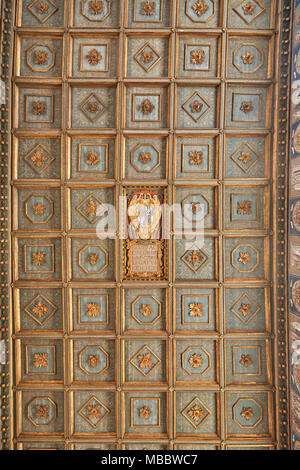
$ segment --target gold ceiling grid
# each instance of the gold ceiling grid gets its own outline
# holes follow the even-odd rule
[[[272,364],[274,338],[270,314],[271,300],[271,216],[269,209],[271,186],[270,163],[272,152],[272,111],[276,2],[271,0],[113,1],[21,0],[17,2],[13,87],[12,242],[14,256],[12,282],[14,317],[15,382],[13,392],[16,413],[14,446],[20,449],[37,448],[96,449],[198,449],[272,448],[276,447],[275,387]],[[173,216],[170,239],[161,242],[162,265],[157,275],[146,282],[131,273],[139,262],[126,252],[126,241],[111,238],[100,240],[95,228],[113,202],[119,211],[119,195],[131,198],[133,193],[145,190],[159,195],[165,203],[180,205],[184,220],[194,223],[204,219],[205,245],[190,244]]]

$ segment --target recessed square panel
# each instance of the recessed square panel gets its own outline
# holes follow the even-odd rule
[[[126,106],[124,106],[123,117],[126,127],[131,128],[142,129],[147,128],[150,124],[152,129],[167,128],[169,119],[168,112],[168,87],[159,87],[155,86],[150,88],[146,87],[138,87],[128,86],[126,89]]]
[[[218,169],[217,163],[218,159],[218,141],[213,137],[197,138],[189,136],[176,136],[176,146],[174,150],[176,153],[176,157],[174,163],[176,171],[176,178],[189,180],[196,179],[209,179],[217,177]]]
[[[92,180],[113,179],[115,168],[115,139],[112,137],[100,137],[81,138],[77,137],[72,137],[69,143],[69,168],[70,178],[75,179],[85,179]]]
[[[87,391],[73,392],[71,396],[71,406],[69,410],[70,414],[72,435],[76,437],[91,435],[98,435],[114,438],[116,431],[116,399],[114,391],[107,391],[91,390]]]
[[[140,334],[145,331],[155,334],[159,331],[164,332],[169,328],[169,320],[168,307],[169,301],[167,289],[131,289],[124,289],[122,293],[122,309],[123,313],[122,320],[122,327],[125,333],[131,333]]]
[[[177,385],[184,387],[195,383],[208,386],[209,385],[216,385],[219,380],[219,353],[218,346],[214,341],[206,340],[191,341],[179,340],[174,341],[174,357],[176,362],[176,366],[174,369],[174,379]]]
[[[156,37],[152,35],[148,37],[147,35],[142,37],[133,36],[129,35],[126,39],[127,54],[126,71],[126,76],[136,77],[136,76],[148,78],[159,77],[167,77],[168,75],[170,65],[169,62],[169,36],[164,35]]]
[[[268,193],[266,187],[252,187],[246,186],[240,187],[230,186],[226,186],[224,190],[224,195],[225,197],[224,202],[225,216],[224,220],[226,229],[235,229],[248,228],[249,230],[261,228],[265,228],[266,220],[268,220],[267,212],[268,202]]]
[[[210,280],[215,280],[218,276],[218,262],[217,258],[218,248],[218,240],[212,237],[206,237],[203,239],[199,240],[184,238],[177,236],[175,244],[175,260],[174,273],[177,279],[189,281]],[[202,245],[201,249],[198,245]]]
[[[268,168],[269,140],[268,136],[262,135],[253,136],[247,135],[242,135],[238,136],[226,136],[225,169],[226,178],[262,178],[268,176]]]
[[[270,116],[267,112],[268,88],[256,87],[257,88],[249,87],[243,87],[233,86],[229,85],[227,91],[227,112],[226,125],[227,127],[256,128],[266,128],[270,120]]]
[[[225,252],[224,256],[225,262],[224,270],[226,279],[235,281],[248,280],[252,281],[255,280],[265,280],[268,274],[266,270],[266,265],[269,247],[267,238],[259,237],[251,238],[247,237],[237,238],[226,237],[225,242]]]
[[[70,39],[72,48],[72,62],[69,67],[69,73],[71,76],[84,77],[100,77],[107,78],[117,76],[118,64],[118,54],[114,53],[118,50],[118,37],[111,34],[105,36],[99,35],[92,37],[87,36],[83,37],[75,35]]]
[[[70,217],[69,224],[71,230],[88,231],[95,230],[98,226],[99,232],[103,230],[103,233],[109,229],[107,217],[110,209],[108,208],[113,206],[114,202],[114,192],[112,188],[101,188],[97,187],[93,189],[82,188],[77,190],[71,189],[69,194],[70,200]]]
[[[20,423],[22,431],[25,436],[34,433],[38,436],[39,435],[47,436],[54,435],[58,437],[63,437],[64,429],[64,422],[63,418],[64,414],[64,393],[60,391],[55,391],[44,389],[37,391],[27,391],[18,392],[17,399],[17,405],[22,411],[22,420]]]
[[[105,28],[116,28],[119,24],[119,11],[117,3],[111,0],[74,0],[73,15],[71,19],[72,25],[77,28],[96,28],[100,29]]]
[[[70,262],[70,268],[69,275],[71,279],[77,279],[88,280],[86,279],[111,280],[114,278],[114,240],[102,239],[104,240],[99,240],[99,238],[84,238],[74,237],[68,240],[68,248],[70,252],[69,258]]]
[[[47,231],[51,230],[56,231],[60,229],[61,225],[60,208],[61,210],[61,194],[59,189],[44,188],[43,190],[35,185],[34,187],[30,188],[19,187],[17,191],[18,209],[19,217],[15,217],[14,225],[16,229],[20,229],[28,231],[36,230]]]
[[[219,317],[218,312],[218,293],[215,289],[203,288],[199,289],[181,288],[176,288],[176,292],[174,294],[174,312],[176,309],[176,320],[174,317],[174,324],[176,331],[180,332],[180,334],[190,334],[191,331],[198,331],[202,333],[214,331],[218,330]]]
[[[199,230],[199,232],[204,228],[211,229],[215,229],[217,224],[216,213],[216,207],[218,204],[218,193],[216,189],[217,188],[201,186],[201,188],[182,186],[175,187],[174,202],[181,206],[181,211],[177,210],[174,215],[174,228],[175,232]]]
[[[64,379],[64,369],[63,358],[64,350],[62,341],[55,339],[43,339],[37,340],[32,338],[30,339],[24,339],[17,341],[16,353],[21,364],[20,373],[18,371],[16,378],[18,384],[40,384],[45,383],[58,384],[62,384]]]
[[[40,332],[52,330],[61,331],[63,326],[63,295],[61,289],[57,288],[41,288],[37,289],[31,288],[21,288],[15,292],[15,299],[17,311],[16,322],[16,331],[34,331],[36,330]]]
[[[71,305],[71,311],[72,315],[71,320],[71,330],[79,332],[84,331],[102,334],[108,332],[115,330],[116,314],[116,291],[112,288],[97,288],[97,290],[85,288],[73,288],[69,293]]]
[[[251,40],[247,37],[241,37],[233,36],[229,38],[228,46],[229,44],[227,68],[227,73],[228,77],[241,78],[244,80],[256,78],[265,79],[269,77],[270,51],[272,45],[270,37],[258,36],[251,36]]]
[[[70,346],[72,354],[72,384],[77,385],[86,386],[91,383],[105,386],[112,385],[115,381],[115,342],[113,341],[101,339],[93,340],[75,340],[71,342]]]
[[[177,438],[182,438],[199,436],[209,438],[218,437],[220,430],[220,424],[217,419],[217,415],[219,407],[219,396],[216,392],[200,391],[192,391],[176,392],[175,410],[176,416],[175,429]]]
[[[21,13],[21,25],[27,27],[31,27],[62,28],[64,24],[64,0],[42,0],[44,1],[36,0],[29,0],[22,2]]]
[[[59,129],[61,126],[61,87],[51,88],[42,87],[36,88],[29,88],[21,87],[17,89],[19,100],[18,127],[29,129],[44,129],[45,127],[51,129]]]
[[[72,110],[76,109],[76,113],[70,111],[70,125],[74,128],[113,128],[115,125],[115,120],[116,90],[114,87],[89,88],[81,87],[71,87],[70,91],[71,97],[71,108]]]
[[[270,346],[269,342],[265,340],[255,340],[250,338],[247,340],[227,340],[225,345],[227,370],[226,381],[228,385],[239,384],[239,385],[260,384],[269,384],[271,380]]]
[[[229,10],[229,19],[230,27],[237,28],[243,28],[264,29],[272,27],[274,19],[273,17],[274,13],[272,2],[269,0],[263,2],[259,0],[242,0],[238,2],[231,0]]]
[[[57,38],[45,37],[21,37],[19,46],[21,51],[22,59],[16,74],[25,77],[40,77],[44,78],[51,77],[58,77],[61,75],[62,67],[62,61],[63,57],[60,52],[62,49],[62,40]]]
[[[212,0],[179,0],[177,8],[177,26],[182,28],[214,28],[219,26],[219,22],[220,8],[219,2]]]
[[[124,366],[123,371],[123,382],[131,386],[138,384],[168,383],[168,378],[166,365],[167,361],[168,353],[167,345],[165,341],[151,339],[151,341],[141,340],[124,340],[122,347],[123,353],[123,362]]]
[[[138,0],[128,0],[127,4],[128,6],[128,17],[126,23],[129,27],[134,28],[143,28],[164,27],[168,27],[170,24],[170,20],[172,12],[172,9],[169,1],[163,0],[154,0],[150,1]]]
[[[125,413],[122,429],[122,436],[133,438],[140,440],[145,438],[145,432],[151,439],[153,438],[168,437],[169,427],[168,404],[168,393],[156,391],[131,391],[122,393],[122,407]]]
[[[219,76],[220,58],[219,59],[220,44],[220,40],[217,36],[213,37],[209,37],[198,34],[182,34],[177,36],[176,73],[177,77],[215,77]]]
[[[232,333],[241,331],[254,332],[262,332],[269,331],[270,326],[268,302],[269,291],[264,288],[250,288],[246,286],[245,287],[231,288],[226,289],[224,298],[226,331]]]
[[[259,436],[260,438],[267,437],[271,437],[272,433],[271,427],[272,413],[272,392],[226,392],[226,407],[228,419],[226,429],[227,437],[235,438],[242,433],[245,436],[254,438]]]
[[[123,141],[123,173],[126,179],[140,179],[141,177],[149,179],[165,179],[168,165],[168,155],[169,145],[168,138],[164,136],[162,137],[151,135],[145,135],[142,137],[128,135]]]
[[[206,87],[178,86],[176,90],[177,96],[177,126],[180,128],[213,128],[217,126],[217,97],[218,95],[216,87]]]

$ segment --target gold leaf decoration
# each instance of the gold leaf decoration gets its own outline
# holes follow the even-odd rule
[[[205,1],[203,0],[198,0],[192,7],[196,14],[200,17],[205,13],[206,13],[209,8],[209,7]]]
[[[47,64],[48,60],[48,55],[47,51],[40,50],[36,50],[35,52],[34,50],[34,63],[38,65],[43,65]]]
[[[199,422],[206,414],[204,410],[198,405],[196,405],[188,411],[188,415],[196,422]]]
[[[94,15],[98,15],[103,13],[104,6],[102,0],[93,0],[89,2],[89,8],[90,14]]]
[[[203,50],[192,50],[191,53],[191,60],[192,64],[201,64],[204,62],[205,58],[205,51]]]
[[[43,301],[38,301],[36,305],[32,308],[32,312],[40,318],[41,318],[46,314],[49,312],[49,307],[42,302]]]
[[[35,353],[33,358],[33,362],[34,368],[44,368],[48,366],[48,354],[46,353]]]
[[[46,265],[46,252],[33,252],[32,255],[32,264],[35,266],[42,266]]]
[[[102,55],[94,48],[95,49],[91,49],[87,55],[87,58],[90,65],[97,65],[102,59]]]
[[[254,13],[256,8],[256,5],[251,2],[248,2],[247,4],[242,7],[245,15],[250,15],[251,17]]]
[[[241,357],[240,364],[247,368],[253,364],[253,361],[251,356],[249,355],[244,355],[244,353]]]
[[[252,202],[250,201],[239,201],[237,211],[238,215],[250,215],[252,212]]]
[[[249,304],[242,303],[239,309],[239,310],[242,314],[245,317],[252,313],[251,309],[251,305]]]
[[[151,357],[151,353],[146,353],[138,356],[139,366],[143,369],[151,368],[153,365],[152,359]]]
[[[189,316],[192,317],[202,317],[203,315],[203,307],[201,303],[193,303],[189,305]]]
[[[96,405],[88,405],[87,409],[88,419],[92,420],[93,419],[100,419],[101,417],[101,408],[99,404],[94,404]]]
[[[203,152],[201,151],[190,151],[189,154],[189,164],[192,165],[201,165],[203,162]]]
[[[33,114],[38,116],[41,115],[45,115],[47,111],[47,107],[46,102],[40,101],[36,101],[32,103],[32,112]]]
[[[88,262],[92,265],[96,265],[98,263],[99,259],[99,255],[96,253],[90,253],[87,260],[88,260]]]
[[[242,102],[242,104],[240,108],[240,110],[246,114],[247,114],[253,111],[254,109],[252,102],[248,101],[249,102]]]
[[[100,363],[99,356],[97,355],[90,355],[87,362],[89,366],[90,365],[93,369],[94,368]]]
[[[151,305],[147,305],[143,304],[140,309],[140,313],[146,317],[152,314],[152,309]]]
[[[145,406],[139,410],[139,416],[142,418],[147,420],[151,416],[152,412],[147,406]]]
[[[89,152],[87,152],[86,157],[86,163],[89,165],[95,165],[99,163],[99,152],[93,151]]]
[[[152,113],[152,111],[155,109],[155,105],[148,99],[146,99],[142,101],[142,102],[138,107],[138,108],[144,115],[148,115]]]
[[[203,103],[202,103],[198,100],[193,101],[190,105],[189,104],[192,113],[200,113],[202,111],[203,107]]]
[[[244,64],[246,65],[247,64],[253,64],[254,59],[255,57],[253,53],[252,55],[252,53],[248,51],[240,57],[242,58]]]
[[[45,405],[36,405],[35,408],[35,416],[37,419],[42,418],[48,418],[49,416],[49,407]]]
[[[246,421],[249,421],[253,416],[254,418],[254,413],[252,408],[250,407],[243,407],[243,408],[240,414]]]
[[[187,260],[195,267],[197,267],[203,260],[204,259],[200,252],[196,250],[194,250],[187,256]]]
[[[151,16],[155,14],[155,9],[156,5],[154,1],[143,1],[141,5],[141,14],[149,16]]]
[[[95,303],[88,303],[86,307],[87,307],[86,314],[89,317],[98,317],[100,314],[100,308],[99,304]]]
[[[46,208],[47,207],[42,204],[42,203],[39,202],[33,206],[33,210],[35,215],[44,215]]]
[[[33,155],[31,158],[31,160],[39,169],[47,160],[47,158],[41,150],[37,150]]]
[[[199,354],[195,353],[190,357],[188,363],[194,368],[199,368],[203,363],[203,357]]]
[[[238,260],[241,264],[246,265],[251,261],[251,257],[249,253],[247,252],[243,252],[239,254],[239,258]]]

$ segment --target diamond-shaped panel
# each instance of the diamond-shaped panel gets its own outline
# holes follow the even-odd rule
[[[153,370],[156,367],[161,363],[161,361],[157,355],[147,346],[145,346],[141,349],[131,358],[130,363],[143,375],[147,377]]]
[[[92,122],[94,122],[99,119],[99,118],[105,111],[107,109],[103,102],[102,102],[93,92],[89,97],[84,100],[80,107],[80,108],[87,118]]]
[[[44,296],[45,295],[40,294],[35,297],[24,309],[24,310],[38,325],[42,326],[52,317],[57,310],[57,307]]]
[[[241,145],[231,157],[231,158],[245,173],[249,172],[252,167],[256,164],[259,158],[259,156],[251,146],[245,142],[245,143]]]
[[[37,174],[41,175],[51,164],[55,159],[56,158],[52,155],[50,153],[43,145],[39,144],[27,154],[24,158],[24,159]]]
[[[43,24],[44,23],[55,13],[58,9],[54,2],[51,0],[34,0],[27,8],[38,21]]]
[[[92,224],[93,223],[94,223],[102,217],[107,210],[106,206],[95,196],[91,194],[83,201],[82,202],[76,209],[86,220]]]
[[[196,247],[193,249],[189,250],[184,254],[182,258],[181,258],[192,271],[197,272],[208,262],[209,258],[204,251]]]
[[[190,423],[195,429],[198,429],[209,416],[211,414],[210,412],[201,401],[197,398],[196,398],[185,407],[181,412],[181,413]]]
[[[261,309],[248,295],[249,294],[245,294],[232,306],[231,311],[246,325],[250,323],[250,322],[256,315]]]
[[[148,41],[137,53],[134,57],[137,63],[147,72],[148,72],[158,64],[162,57],[160,55],[153,47]]]
[[[110,410],[102,403],[97,398],[93,396],[88,400],[78,412],[93,428],[97,428],[97,427],[110,412]]]
[[[210,107],[206,100],[201,96],[199,92],[195,92],[182,106],[182,107],[189,116],[196,122],[197,122],[209,111]]]
[[[244,21],[248,25],[252,23],[258,16],[262,14],[265,10],[264,6],[257,0],[242,0],[238,5],[233,8],[233,9]]]

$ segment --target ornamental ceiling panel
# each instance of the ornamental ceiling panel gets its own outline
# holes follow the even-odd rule
[[[281,205],[286,189],[276,172],[284,173],[285,142],[277,121],[278,112],[287,107],[285,91],[278,77],[279,65],[286,74],[279,50],[289,39],[282,32],[281,10],[287,3],[270,0],[121,0],[21,0],[9,2],[13,34],[8,66],[3,71],[10,91],[9,102],[1,107],[3,119],[7,119],[9,142],[1,142],[10,178],[9,204],[10,268],[2,284],[11,286],[10,305],[8,341],[14,375],[6,382],[3,398],[14,419],[3,439],[4,447],[23,449],[259,449],[288,447],[287,422],[284,417],[287,398],[286,372],[279,355],[286,354],[285,332],[280,327],[284,321],[285,289],[282,282],[285,264],[284,234],[285,212]]]

